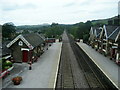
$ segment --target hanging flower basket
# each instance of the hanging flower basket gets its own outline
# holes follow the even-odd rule
[[[15,76],[12,80],[12,81],[14,84],[15,85],[19,85],[22,80],[22,77],[18,76],[16,78]]]

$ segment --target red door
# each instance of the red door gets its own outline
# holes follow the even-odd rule
[[[21,61],[25,62],[28,62],[28,52],[29,51],[23,50],[23,60]]]

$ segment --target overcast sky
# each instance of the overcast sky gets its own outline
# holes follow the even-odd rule
[[[7,22],[12,22],[16,25],[27,25],[40,24],[47,23],[52,24],[50,23],[55,22],[61,24],[72,24],[80,22],[86,22],[87,20],[102,19],[109,18],[118,15],[118,1],[120,0],[0,0],[0,24],[3,24]]]

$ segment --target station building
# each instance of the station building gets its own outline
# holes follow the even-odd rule
[[[40,58],[41,53],[42,54],[44,50],[44,41],[40,35],[36,33],[32,33],[28,34],[21,34],[19,35],[9,43],[7,44],[7,48],[11,49],[11,51],[13,58],[15,61],[16,62],[27,62],[25,63],[32,61],[32,62],[36,61],[39,56]]]

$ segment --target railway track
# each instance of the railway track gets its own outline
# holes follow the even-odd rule
[[[68,45],[68,41],[66,40],[65,40],[62,46],[61,58],[59,68],[58,75],[59,73],[58,78],[60,80],[57,80],[57,88],[62,88],[63,89],[68,88],[66,89],[70,88],[74,88],[74,81],[73,77],[74,79],[73,74],[71,64],[69,56],[68,48],[67,43]]]
[[[96,64],[95,66],[95,64],[89,57],[76,43],[70,35],[68,35],[68,36],[70,40],[70,43],[72,44],[70,44],[75,54],[77,60],[79,64],[79,65],[83,71],[85,77],[88,83],[89,87],[89,88],[93,89],[93,88],[108,89],[113,89],[117,90],[117,89],[110,81],[103,73],[97,66]]]
[[[64,66],[62,72],[63,73],[65,73],[62,75],[63,81],[62,79],[63,83],[62,87],[65,88],[74,88],[74,81],[73,77],[74,79],[71,65],[68,54],[66,56],[64,55],[66,57],[62,57],[67,59],[62,62]],[[67,50],[67,48],[65,44],[63,44],[63,52],[65,52],[61,54],[68,53],[70,53],[68,52],[67,52],[66,48]]]
[[[90,89],[91,88],[106,88],[104,86],[99,79],[93,70],[91,66],[92,65],[88,63],[89,61],[84,54],[84,52],[82,52],[82,50],[80,48],[74,41],[70,35],[68,35],[70,40],[70,43],[72,44],[70,44],[72,48],[74,53],[75,53],[76,58],[80,66],[83,71],[85,77],[88,83]]]
[[[56,85],[56,89],[61,89],[59,90],[67,88],[68,89],[80,89],[84,88],[95,89],[97,88],[102,89],[108,89],[112,88],[112,89],[114,88],[108,80],[107,82],[107,80],[101,72],[90,59],[79,46],[78,46],[70,35],[65,34],[64,36],[63,36],[65,40],[63,40],[62,50],[60,63],[59,66],[57,81]],[[71,55],[71,53],[69,49],[74,52],[72,53],[73,55],[74,53],[75,59],[69,55]],[[78,74],[77,70],[81,71]],[[76,58],[76,63],[74,63],[75,61]],[[77,66],[78,63],[78,68]],[[77,67],[74,67],[75,66]]]

